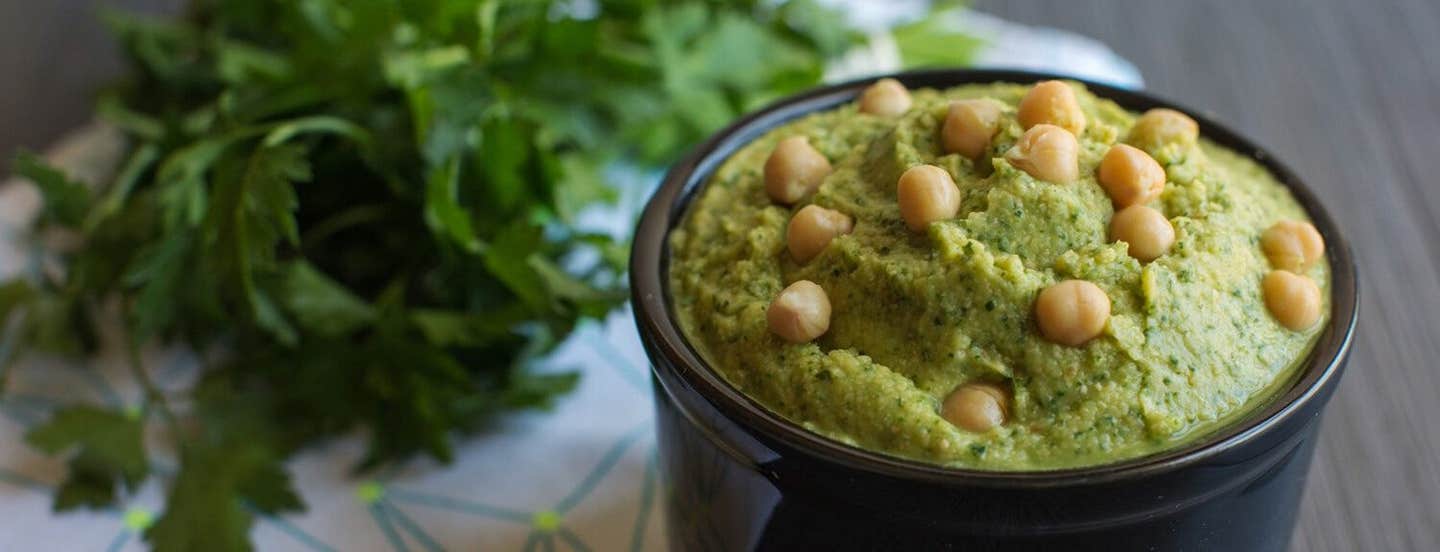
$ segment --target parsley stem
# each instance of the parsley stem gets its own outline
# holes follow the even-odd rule
[[[167,399],[150,376],[143,363],[140,354],[138,344],[128,336],[125,340],[129,367],[133,377],[141,386],[145,395],[145,409],[148,410],[152,406],[158,409],[171,431],[178,437],[179,433],[179,425],[178,418],[170,407]]]
[[[390,215],[390,207],[382,204],[368,204],[354,207],[322,220],[315,224],[301,236],[301,243],[303,247],[308,249],[341,231],[355,226],[378,223]]]

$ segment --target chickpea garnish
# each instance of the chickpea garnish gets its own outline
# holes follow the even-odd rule
[[[897,200],[902,217],[913,232],[921,232],[932,222],[949,219],[955,216],[959,209],[961,199],[959,189],[950,174],[940,167],[929,165],[919,165],[906,170],[900,177],[897,184]]]
[[[768,327],[776,334],[786,341],[793,343],[803,343],[808,342],[824,334],[829,328],[831,312],[831,306],[827,295],[822,287],[808,280],[800,280],[785,288],[772,302],[766,312]]]
[[[982,433],[1004,424],[1006,420],[1009,407],[1009,400],[1007,394],[1000,386],[989,383],[968,383],[959,386],[948,395],[942,404],[941,413],[942,417],[954,425],[969,432]]]
[[[1037,179],[1062,184],[1071,182],[1078,177],[1078,163],[1079,145],[1075,135],[1061,127],[1048,124],[1037,124],[1026,131],[1011,149],[1005,154],[1005,158],[1014,166],[1024,171]]]
[[[1176,143],[1187,146],[1195,143],[1198,138],[1198,125],[1194,119],[1176,110],[1165,108],[1155,108],[1147,111],[1137,119],[1130,131],[1127,142],[1148,151],[1154,151],[1168,143]]]
[[[807,138],[800,136],[783,139],[777,144],[765,163],[763,168],[766,194],[774,201],[783,204],[792,204],[815,191],[826,176],[833,172],[829,161],[809,143]]]
[[[998,129],[1002,111],[1000,105],[994,101],[983,99],[968,99],[952,102],[949,106],[941,131],[941,135],[944,148],[947,153],[958,153],[966,158],[975,159],[985,152]]]
[[[1166,174],[1160,164],[1144,151],[1129,145],[1117,144],[1112,146],[1102,159],[1098,171],[1098,180],[1116,205],[1123,208],[1131,205],[1148,203],[1159,197],[1165,186]]]
[[[1175,230],[1167,218],[1159,211],[1144,205],[1132,205],[1114,213],[1109,229],[1111,240],[1127,242],[1129,255],[1142,262],[1149,262],[1165,254],[1175,241]]]
[[[1096,284],[1081,280],[1065,280],[1042,290],[1035,303],[1035,312],[1042,335],[1050,341],[1067,346],[1079,346],[1100,335],[1108,320],[1112,304],[1106,295]]]
[[[859,99],[859,111],[883,117],[892,117],[900,115],[909,110],[912,104],[910,93],[904,85],[892,78],[886,78],[878,81],[866,88],[862,93]]]
[[[1018,119],[1024,129],[1028,129],[1041,124],[1051,124],[1065,129],[1076,135],[1081,134],[1086,126],[1086,118],[1072,89],[1061,81],[1051,80],[1035,84],[1021,100],[1018,106]]]
[[[1324,241],[1316,228],[1308,222],[1293,220],[1282,220],[1269,227],[1261,236],[1262,249],[1274,268],[1296,272],[1306,270],[1324,255]]]
[[[849,216],[837,211],[811,204],[804,207],[794,215],[787,226],[786,237],[788,248],[792,256],[800,263],[806,263],[826,248],[834,238],[853,231],[853,221]]]
[[[1310,279],[1285,270],[1273,270],[1264,277],[1262,284],[1265,304],[1273,316],[1282,326],[1294,331],[1301,331],[1311,327],[1319,320],[1322,303],[1321,292],[1317,284]]]

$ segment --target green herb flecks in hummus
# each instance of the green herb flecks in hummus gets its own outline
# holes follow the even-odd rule
[[[1109,462],[1169,448],[1206,433],[1260,405],[1288,381],[1322,325],[1289,330],[1268,312],[1263,282],[1273,267],[1260,243],[1262,233],[1280,221],[1307,219],[1299,204],[1260,165],[1205,140],[1164,140],[1165,133],[1146,126],[1130,135],[1137,116],[1070,83],[1085,122],[1058,126],[1078,129],[1078,176],[1066,184],[1039,180],[1006,158],[1024,133],[1016,111],[1029,86],[998,84],[910,92],[910,107],[899,115],[860,113],[854,105],[812,115],[778,128],[736,153],[720,167],[671,237],[673,305],[688,338],[725,379],[772,410],[816,432],[868,449],[944,464],[1002,470],[1061,468]],[[1118,203],[1096,179],[1102,157],[1127,137],[1162,165],[1166,179],[1157,199],[1141,188],[1130,195],[1169,220],[1173,242],[1147,245],[1155,259],[1141,263],[1111,233]],[[1110,307],[1098,335],[1073,347],[1047,340],[1036,323],[1039,292],[1067,280],[1087,281],[1102,291]],[[766,192],[764,165],[778,142],[801,136],[830,163],[830,171],[812,192],[791,204],[776,203]],[[910,230],[897,199],[897,182],[908,169],[927,164],[945,169],[960,194],[957,213]],[[822,288],[828,328],[791,321],[808,342],[783,339],[770,329],[766,311],[782,290],[805,279]],[[850,225],[809,233],[829,241],[801,248],[812,257],[799,263],[786,245],[787,226],[795,214],[812,204],[849,218]],[[992,139],[942,138],[941,129],[953,100],[982,98],[998,101],[998,122],[978,103],[959,116],[995,127]],[[1328,266],[1286,264],[1321,290],[1329,289]],[[1130,235],[1163,222],[1147,211],[1114,235]],[[980,152],[972,158],[946,152],[945,140]],[[1302,287],[1269,294],[1283,306]],[[979,409],[963,415],[943,415],[957,408]]]

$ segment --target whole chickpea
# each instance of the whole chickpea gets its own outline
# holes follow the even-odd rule
[[[1036,299],[1035,312],[1042,335],[1051,342],[1074,347],[1082,345],[1101,334],[1108,320],[1111,309],[1111,303],[1107,295],[1096,284],[1081,280],[1065,280],[1043,290]]]
[[[1024,129],[1029,129],[1040,124],[1051,124],[1065,129],[1078,136],[1083,132],[1086,126],[1086,118],[1073,91],[1069,85],[1057,80],[1050,80],[1035,84],[1021,100],[1018,106],[1018,119]]]
[[[913,232],[922,232],[932,222],[949,219],[955,216],[959,209],[961,199],[959,189],[950,174],[943,169],[933,165],[918,165],[907,170],[901,175],[897,183],[897,201],[902,217]]]
[[[1269,227],[1261,236],[1262,249],[1274,268],[1298,272],[1309,268],[1324,255],[1325,248],[1323,239],[1316,228],[1308,222],[1295,220],[1282,220]]]
[[[1308,278],[1285,270],[1273,270],[1264,277],[1262,284],[1264,300],[1269,311],[1281,325],[1293,331],[1301,331],[1312,327],[1320,317],[1322,302],[1321,292],[1317,284]]]
[[[806,263],[826,248],[834,238],[853,231],[853,220],[843,213],[811,204],[803,208],[794,215],[787,226],[786,238],[788,248],[792,256],[800,263]]]
[[[765,188],[767,194],[773,202],[784,204],[793,204],[816,190],[826,176],[832,172],[832,167],[826,157],[808,143],[808,139],[801,135],[780,140],[765,162],[763,169]]]
[[[1176,240],[1174,228],[1161,212],[1144,205],[1133,205],[1116,212],[1109,227],[1111,240],[1127,242],[1129,255],[1142,262],[1149,262],[1165,254]]]
[[[1144,151],[1126,144],[1113,145],[1102,159],[1097,172],[1099,182],[1115,204],[1120,207],[1147,203],[1159,197],[1165,186],[1166,174],[1160,164]]]
[[[985,99],[969,99],[952,102],[949,107],[941,131],[943,145],[946,153],[958,153],[966,158],[975,159],[985,152],[998,130],[1002,112],[1000,105],[996,101]]]
[[[909,110],[912,104],[912,99],[907,88],[895,79],[887,78],[875,82],[864,90],[859,99],[859,111],[883,117],[894,117],[902,114]]]
[[[966,383],[955,388],[943,401],[941,409],[941,416],[954,425],[969,432],[980,433],[986,432],[1005,423],[1008,415],[1009,405],[1008,393],[997,384],[983,383]]]
[[[1176,143],[1186,146],[1193,145],[1198,139],[1198,124],[1194,119],[1176,110],[1165,108],[1155,108],[1147,111],[1138,118],[1132,127],[1126,141],[1147,151],[1153,152],[1168,143]]]
[[[1074,135],[1063,128],[1048,124],[1038,124],[1027,130],[1010,150],[1004,156],[1010,164],[1022,170],[1037,179],[1062,184],[1071,182],[1078,178],[1078,166],[1079,144]]]
[[[767,323],[772,332],[791,343],[803,343],[808,342],[824,334],[829,328],[831,313],[831,305],[823,288],[817,284],[808,280],[800,280],[785,288],[772,302],[766,311]]]

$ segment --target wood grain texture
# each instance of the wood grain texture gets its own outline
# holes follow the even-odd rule
[[[1065,28],[1099,38],[1138,65],[1152,91],[1211,113],[1269,148],[1308,181],[1341,224],[1357,254],[1362,288],[1361,320],[1349,370],[1326,415],[1316,459],[1303,503],[1294,549],[1317,551],[1440,551],[1440,385],[1440,180],[1435,169],[1440,157],[1440,3],[1433,0],[1228,2],[1223,0],[1176,2],[1099,1],[1060,2],[1012,0],[980,2],[978,8],[1021,22]]]
[[[1434,176],[1440,155],[1440,3],[1435,0],[1291,0],[1241,3],[1223,0],[1194,0],[1185,2],[997,0],[979,2],[979,8],[1017,21],[1069,29],[1101,39],[1138,64],[1151,90],[1216,116],[1272,150],[1312,185],[1339,221],[1358,255],[1362,292],[1361,322],[1350,368],[1328,412],[1302,510],[1294,549],[1315,551],[1440,550],[1440,314],[1440,177]],[[0,1],[0,153],[21,144],[38,149],[85,118],[91,90],[117,69],[106,40],[90,16],[95,3],[80,0]],[[172,10],[179,0],[120,0],[105,3]]]
[[[119,8],[146,13],[167,13],[177,11],[183,0],[0,0],[0,174],[8,174],[8,165],[13,151],[19,147],[42,150],[67,131],[91,119],[90,110],[95,92],[121,69],[112,40],[97,16],[104,8]]]

